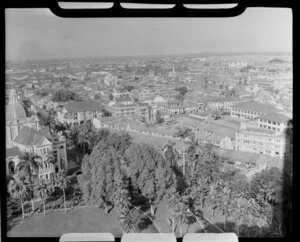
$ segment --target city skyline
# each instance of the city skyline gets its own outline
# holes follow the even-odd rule
[[[290,10],[286,9],[248,9],[241,15],[236,17],[223,19],[213,18],[195,19],[172,18],[162,19],[157,18],[153,19],[145,18],[135,19],[125,18],[119,19],[115,18],[91,19],[63,19],[54,15],[47,9],[12,9],[6,10],[6,60],[12,61],[32,59],[75,58],[99,58],[143,56],[186,55],[201,53],[256,52],[292,52],[292,15]],[[200,31],[195,31],[196,27]]]

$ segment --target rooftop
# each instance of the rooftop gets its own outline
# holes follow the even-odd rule
[[[258,128],[250,127],[246,127],[245,131],[253,132],[257,133],[266,134],[275,135],[276,133],[275,131],[267,129],[256,127]]]
[[[286,123],[291,119],[287,116],[282,114],[276,113],[271,113],[267,114],[264,114],[258,117],[260,119],[264,120],[273,121],[281,123]]]
[[[265,114],[274,113],[278,112],[280,110],[278,110],[274,107],[270,105],[266,104],[259,103],[257,102],[250,101],[248,102],[244,102],[238,103],[230,107],[234,108],[246,110],[256,112]]]
[[[14,142],[27,146],[35,145],[36,146],[40,145],[46,139],[47,139],[45,135],[41,132],[26,126],[23,126],[19,133],[14,140]]]
[[[125,102],[129,102],[133,100],[128,96],[130,95],[126,95],[124,96],[116,97],[115,100],[117,103]]]
[[[83,101],[71,101],[65,105],[65,108],[68,112],[73,113],[78,112],[95,111],[99,111],[101,110],[101,106],[100,103],[93,100],[85,100]]]
[[[23,154],[18,147],[12,147],[14,148],[10,148],[6,149],[6,157],[17,156],[22,156]]]

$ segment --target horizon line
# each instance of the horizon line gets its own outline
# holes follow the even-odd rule
[[[262,54],[291,54],[294,52],[292,51],[285,50],[283,51],[241,51],[233,52],[235,51],[221,52],[213,52],[209,51],[194,53],[180,53],[158,54],[154,54],[146,55],[148,54],[134,55],[124,55],[116,56],[118,55],[106,56],[97,56],[75,57],[59,57],[41,58],[12,60],[5,60],[6,64],[8,62],[27,62],[38,61],[63,60],[78,59],[76,60],[83,59],[104,59],[102,60],[108,59],[129,58],[148,58],[155,57],[184,56],[188,56],[207,55],[202,58],[217,55],[231,55]]]

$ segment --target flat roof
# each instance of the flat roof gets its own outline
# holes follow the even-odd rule
[[[287,116],[279,113],[270,113],[268,114],[264,114],[258,117],[260,119],[264,120],[273,121],[281,123],[286,123],[291,119]]]
[[[235,104],[230,107],[235,108],[250,111],[266,114],[279,112],[279,110],[272,106],[267,104],[264,104],[252,101],[246,101],[248,102],[243,102]]]

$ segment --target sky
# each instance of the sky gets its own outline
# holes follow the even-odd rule
[[[5,16],[6,38],[6,60],[19,60],[61,58],[125,56],[148,55],[189,54],[207,52],[267,52],[292,51],[292,10],[283,8],[249,8],[239,16],[227,18],[88,18],[84,19],[62,18],[55,15],[48,9],[6,9]]]

